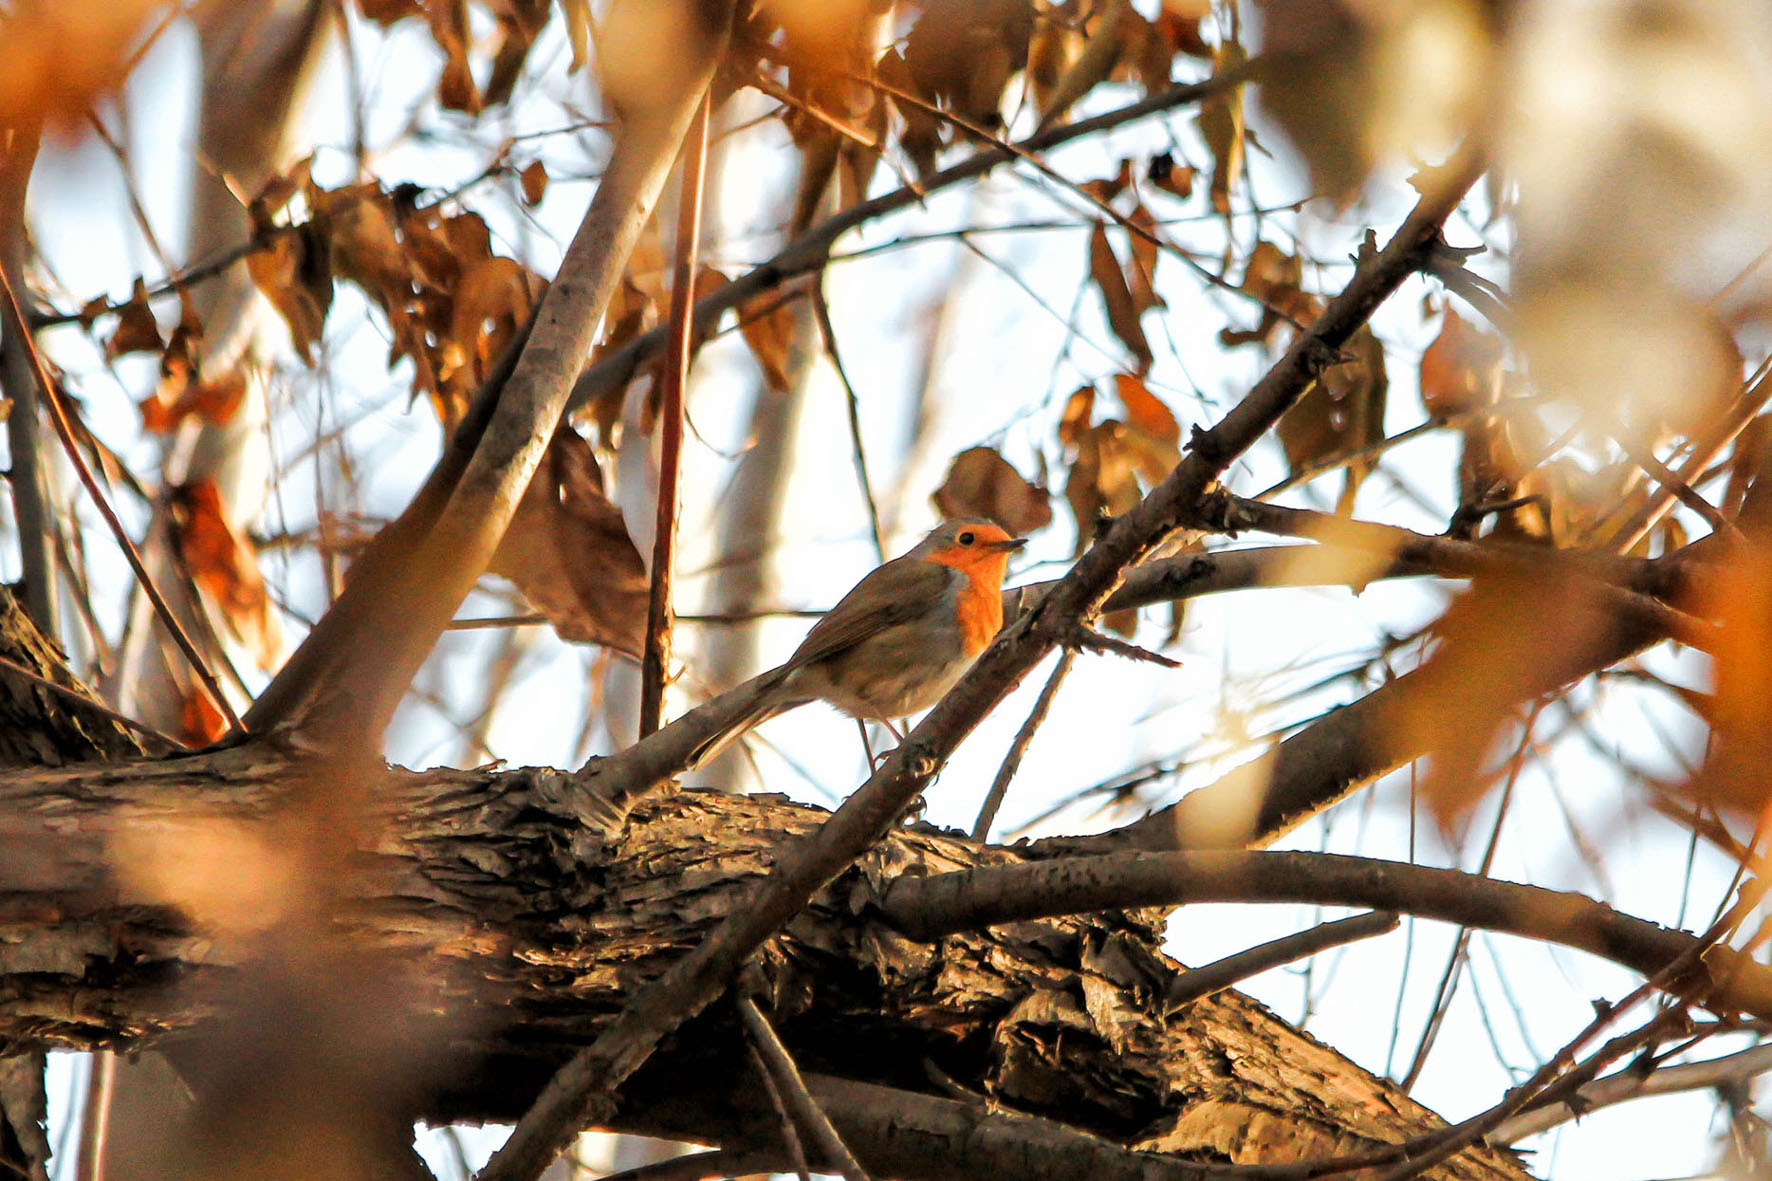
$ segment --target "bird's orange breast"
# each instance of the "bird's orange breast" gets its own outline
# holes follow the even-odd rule
[[[982,554],[966,551],[947,551],[930,555],[927,560],[956,569],[966,579],[959,592],[955,608],[963,649],[968,658],[976,656],[989,646],[1003,625],[1001,585],[1007,564],[1007,556],[1000,553]]]

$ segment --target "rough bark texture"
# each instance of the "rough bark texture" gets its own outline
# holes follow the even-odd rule
[[[1437,1126],[1426,1110],[1239,994],[1226,993],[1165,1016],[1159,998],[1178,968],[1160,952],[1161,915],[1143,911],[1038,921],[919,944],[872,917],[872,902],[891,878],[1016,858],[926,830],[899,831],[824,894],[762,958],[763,996],[795,1056],[810,1071],[924,1092],[947,1087],[1139,1147],[1206,1161],[1293,1161],[1367,1150]],[[583,795],[568,775],[544,768],[505,772],[389,773],[378,797],[382,808],[361,830],[354,880],[336,886],[339,931],[360,955],[392,955],[420,969],[421,991],[408,998],[414,1036],[438,1064],[413,1114],[451,1120],[512,1118],[563,1055],[591,1039],[641,980],[652,978],[747,897],[785,845],[818,825],[824,813],[775,798],[684,792],[646,803],[617,837],[601,838],[582,822]],[[217,985],[251,953],[253,931],[203,914],[206,894],[195,887],[180,911],[177,885],[141,866],[197,864],[218,838],[256,832],[272,848],[291,764],[246,747],[179,759],[37,770],[0,775],[0,1047],[163,1045],[174,1057],[221,1002]],[[681,1132],[686,1092],[715,1132],[771,1142],[773,1118],[746,1118],[731,1015],[717,1008],[690,1028],[624,1094],[623,1128]],[[1429,1175],[1481,1179],[1524,1175],[1503,1157],[1468,1154]]]

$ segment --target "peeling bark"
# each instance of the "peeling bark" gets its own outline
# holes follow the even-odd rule
[[[1137,1148],[1202,1162],[1287,1163],[1372,1149],[1438,1126],[1430,1112],[1237,993],[1224,993],[1164,1017],[1161,997],[1179,968],[1160,951],[1161,912],[1137,911],[1031,921],[919,943],[879,921],[875,902],[893,879],[1019,859],[924,828],[899,830],[818,897],[760,957],[773,1021],[805,1070],[921,1093],[936,1079],[957,1092]],[[748,899],[775,861],[823,820],[823,812],[775,798],[688,791],[645,802],[620,833],[604,838],[584,823],[596,813],[571,776],[547,768],[502,772],[387,773],[337,912],[335,936],[359,956],[385,956],[414,970],[406,1008],[413,1048],[437,1064],[411,1102],[414,1116],[452,1120],[513,1119],[561,1059],[592,1039],[643,982],[656,977]],[[178,759],[37,770],[0,775],[0,1044],[9,1048],[159,1045],[176,1060],[222,1008],[226,981],[256,955],[254,937],[200,888],[141,872],[144,847],[169,865],[196,865],[219,833],[274,839],[291,766],[261,749],[243,748]],[[617,1128],[685,1134],[684,1095],[698,1093],[708,1132],[769,1144],[773,1117],[746,1117],[739,1037],[729,1008],[716,1005],[625,1089]],[[1468,1153],[1430,1175],[1451,1178],[1523,1176],[1506,1158]],[[837,1122],[866,1160],[870,1135]]]

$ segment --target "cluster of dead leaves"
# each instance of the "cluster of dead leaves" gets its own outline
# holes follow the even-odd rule
[[[281,314],[298,352],[312,365],[316,359],[335,278],[352,282],[384,313],[392,340],[388,365],[406,357],[414,363],[416,387],[432,397],[445,424],[457,422],[473,391],[526,320],[544,283],[517,260],[494,253],[486,221],[472,211],[448,212],[439,204],[419,205],[414,190],[404,187],[389,193],[373,182],[327,190],[317,186],[303,166],[267,182],[249,206],[255,234],[265,247],[248,256],[248,268],[259,289]],[[298,197],[307,217],[296,219],[292,207]]]
[[[472,40],[468,0],[358,0],[357,7],[365,18],[386,27],[408,17],[425,20],[446,61],[437,84],[438,101],[445,108],[475,115],[485,109],[508,101],[537,37],[550,19],[554,0],[491,0],[482,4],[496,22],[497,40],[483,86],[476,81],[470,62]],[[571,69],[577,71],[588,58],[591,28],[590,0],[558,0],[572,52]]]
[[[1097,221],[1091,232],[1088,245],[1089,278],[1102,298],[1105,317],[1111,330],[1132,355],[1138,376],[1148,374],[1154,356],[1142,326],[1143,314],[1167,306],[1156,290],[1155,279],[1160,252],[1156,218],[1141,199],[1132,180],[1132,162],[1123,160],[1116,177],[1085,182],[1082,189],[1105,207],[1112,208],[1130,194],[1130,203],[1123,215],[1128,247],[1124,259],[1115,250],[1104,222]],[[1166,156],[1154,159],[1148,173],[1153,185],[1184,198],[1192,192],[1192,169],[1179,168]]]
[[[1360,453],[1382,442],[1389,385],[1384,348],[1368,326],[1362,326],[1352,337],[1341,356],[1281,419],[1276,428],[1293,478],[1331,462],[1345,461],[1345,478],[1336,511],[1349,515],[1359,486],[1374,467],[1375,457]],[[1239,287],[1262,305],[1258,323],[1249,330],[1226,328],[1219,337],[1228,348],[1258,343],[1271,348],[1283,337],[1307,329],[1323,309],[1323,300],[1303,288],[1303,260],[1265,239],[1250,252]]]

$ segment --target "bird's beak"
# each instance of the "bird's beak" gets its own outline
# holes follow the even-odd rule
[[[1027,538],[1008,538],[1003,540],[988,542],[986,548],[995,551],[1010,552],[1023,548],[1027,542]]]

